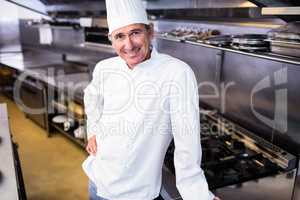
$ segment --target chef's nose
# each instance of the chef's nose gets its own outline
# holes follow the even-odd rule
[[[124,40],[125,49],[130,50],[132,49],[134,45],[133,44],[131,37],[126,37],[125,42]]]

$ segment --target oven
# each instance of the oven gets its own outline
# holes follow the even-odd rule
[[[31,77],[27,77],[21,84],[20,91],[20,100],[17,101],[19,105],[23,110],[26,116],[26,117],[30,119],[43,128],[47,130],[48,130],[48,119],[46,110],[47,108],[47,101],[46,88],[44,84],[38,80],[35,80],[37,79]]]

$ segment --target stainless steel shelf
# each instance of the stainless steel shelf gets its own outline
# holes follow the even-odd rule
[[[236,53],[244,55],[256,57],[270,60],[292,64],[300,65],[300,58],[293,57],[289,56],[275,54],[270,52],[261,52],[257,53],[251,52],[242,51],[226,47],[220,47],[207,44],[199,42],[188,41],[174,38],[170,38],[158,35],[156,35],[156,38],[175,42],[185,43],[189,44],[196,45],[209,48],[217,49],[230,52]]]
[[[55,128],[58,131],[69,138],[70,139],[81,147],[84,148],[85,148],[86,144],[83,139],[78,139],[73,136],[73,132],[70,132],[74,129],[71,129],[71,131],[64,131],[62,127],[62,126],[59,125],[54,123],[50,122],[51,126]]]

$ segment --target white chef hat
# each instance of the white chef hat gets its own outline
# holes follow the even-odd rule
[[[141,0],[106,0],[107,21],[109,29],[109,33],[110,35],[113,31],[125,26],[132,24],[138,23],[149,24],[147,17],[146,11]]]

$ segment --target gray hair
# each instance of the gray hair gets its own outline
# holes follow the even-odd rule
[[[145,28],[147,32],[151,31],[153,27],[153,24],[151,23],[149,24],[144,24]],[[109,41],[112,42],[112,37],[110,33],[108,36]]]

